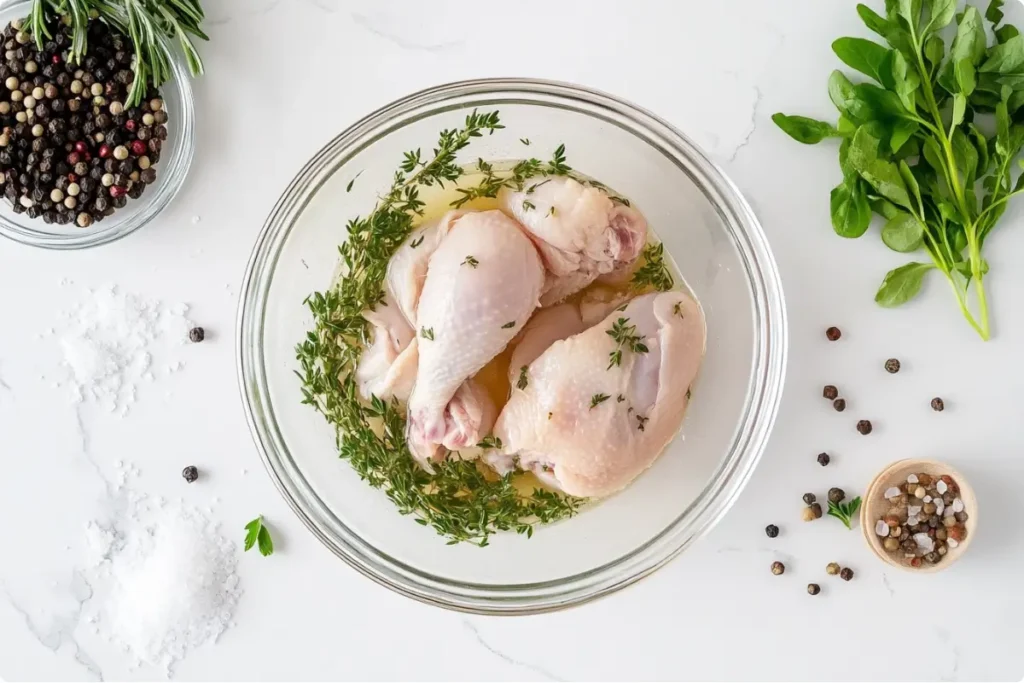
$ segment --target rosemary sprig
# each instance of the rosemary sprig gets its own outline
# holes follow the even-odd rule
[[[59,19],[71,28],[71,46],[69,58],[73,63],[80,63],[88,50],[88,22],[101,19],[132,40],[136,56],[132,66],[134,78],[126,104],[130,107],[138,105],[146,95],[150,83],[157,88],[172,77],[171,56],[163,40],[177,41],[185,56],[191,75],[196,76],[203,74],[203,64],[192,38],[209,39],[200,27],[204,17],[204,12],[198,0],[34,0],[27,22],[28,29],[35,39],[37,45],[41,50],[45,40],[53,37],[50,27]]]
[[[517,490],[510,475],[498,478],[473,462],[452,459],[434,465],[435,474],[429,474],[414,464],[407,447],[404,408],[395,400],[387,401],[374,397],[367,403],[361,399],[353,375],[370,333],[361,312],[380,303],[387,262],[412,230],[415,219],[423,214],[424,203],[419,198],[419,187],[455,182],[463,173],[456,156],[474,138],[501,128],[498,112],[472,112],[460,129],[442,131],[432,158],[423,158],[421,150],[408,151],[391,187],[368,216],[348,221],[346,241],[339,247],[343,268],[341,279],[328,291],[312,293],[305,301],[314,317],[314,328],[296,348],[304,403],[313,406],[334,426],[339,453],[368,484],[382,490],[402,514],[415,515],[416,522],[430,527],[453,543],[468,541],[484,547],[493,532],[511,530],[531,537],[536,523],[546,523],[575,515],[583,500],[538,488],[528,495]],[[484,439],[480,447],[501,447],[493,440]]]

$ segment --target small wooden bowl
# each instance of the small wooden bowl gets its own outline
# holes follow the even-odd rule
[[[917,573],[931,573],[940,571],[951,565],[964,554],[976,533],[978,512],[975,494],[966,479],[952,467],[936,461],[921,459],[905,459],[893,463],[877,474],[864,495],[860,513],[860,522],[864,539],[875,555],[889,565]],[[919,567],[912,567],[902,553],[890,554],[882,545],[883,539],[875,533],[875,523],[889,511],[890,504],[883,494],[890,487],[906,483],[907,475],[923,473],[934,476],[949,475],[957,483],[968,519],[964,524],[967,532],[965,539],[955,548],[950,548],[945,556],[935,565],[924,563]]]

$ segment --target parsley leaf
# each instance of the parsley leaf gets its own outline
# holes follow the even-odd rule
[[[273,542],[269,530],[264,524],[262,514],[245,525],[246,533],[244,544],[244,551],[249,551],[255,544],[262,556],[268,556],[274,553]]]
[[[848,529],[852,528],[851,523],[852,519],[856,514],[861,504],[861,499],[859,496],[847,502],[836,503],[829,501],[828,515],[839,519]]]

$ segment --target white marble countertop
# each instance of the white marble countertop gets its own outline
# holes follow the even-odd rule
[[[160,219],[123,241],[94,250],[61,254],[0,242],[0,617],[0,676],[10,679],[115,679],[158,675],[137,669],[78,622],[84,592],[72,569],[85,522],[103,510],[117,460],[134,463],[141,472],[134,486],[163,495],[180,491],[180,467],[195,460],[208,475],[187,492],[196,503],[220,496],[215,516],[240,543],[242,525],[260,511],[273,523],[280,548],[272,559],[243,555],[238,566],[245,592],[231,627],[216,644],[196,650],[176,667],[177,679],[667,679],[1018,679],[1024,672],[1023,533],[1014,520],[1024,478],[1018,390],[1024,388],[1024,315],[1014,298],[1024,294],[1024,274],[1014,255],[1024,253],[1024,215],[1016,205],[987,246],[996,339],[983,345],[959,316],[947,290],[937,279],[904,311],[878,309],[871,298],[884,272],[901,261],[873,234],[852,243],[834,236],[829,225],[828,190],[839,180],[835,148],[796,146],[769,122],[776,110],[834,118],[824,86],[835,61],[828,45],[842,34],[863,35],[852,0],[629,2],[412,3],[332,0],[220,0],[208,2],[211,43],[202,48],[209,74],[195,84],[200,122],[197,160],[182,193]],[[792,343],[786,395],[768,450],[740,501],[709,536],[649,579],[606,599],[561,613],[525,618],[468,617],[409,601],[356,574],[320,545],[293,515],[265,475],[248,433],[237,393],[233,339],[238,286],[254,239],[280,191],[313,151],[363,114],[414,90],[445,81],[497,75],[522,75],[578,82],[634,101],[668,119],[699,142],[747,194],[776,252],[789,304]],[[47,378],[60,360],[57,348],[38,339],[67,304],[66,278],[82,288],[107,284],[168,301],[185,301],[212,335],[158,391],[143,390],[127,418],[69,404]],[[800,493],[837,485],[856,492],[887,462],[910,455],[948,460],[970,478],[981,500],[983,522],[967,558],[947,571],[928,577],[888,570],[832,519],[806,526],[799,521]],[[824,383],[838,383],[851,401],[846,413],[835,413],[819,396]],[[853,582],[825,581],[824,565],[833,559],[856,569]],[[861,416],[875,421],[875,434],[861,438],[852,427]],[[903,359],[904,372],[888,377],[881,364],[890,355]],[[832,323],[844,329],[840,344],[825,343],[823,329]],[[927,403],[934,394],[946,398],[947,411],[933,414]],[[762,530],[769,521],[782,526],[782,536],[770,542]],[[813,460],[822,449],[835,455],[825,470]],[[811,599],[803,587],[816,579],[826,590]],[[785,577],[770,575],[774,558],[787,562]]]

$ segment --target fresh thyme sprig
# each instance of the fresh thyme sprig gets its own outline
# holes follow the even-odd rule
[[[454,182],[463,174],[456,155],[475,138],[502,128],[497,111],[482,113],[473,111],[460,129],[442,131],[432,158],[424,158],[419,149],[407,153],[391,187],[368,216],[348,221],[346,241],[339,247],[343,269],[338,283],[327,291],[313,293],[305,301],[314,317],[314,327],[296,349],[304,403],[313,406],[334,426],[339,453],[362,479],[384,492],[402,514],[414,515],[417,523],[433,528],[451,544],[466,541],[485,547],[491,534],[509,529],[531,537],[535,524],[552,522],[575,514],[584,500],[538,488],[526,495],[517,489],[510,475],[497,478],[474,462],[452,459],[434,465],[435,474],[429,474],[414,464],[407,447],[404,409],[397,400],[385,401],[374,396],[369,402],[362,401],[353,375],[370,333],[362,312],[379,304],[388,261],[412,230],[415,220],[423,214],[424,204],[418,195],[421,187]]]
[[[642,337],[636,334],[636,326],[627,324],[630,318],[620,317],[613,324],[611,329],[605,331],[617,344],[616,349],[610,352],[610,361],[607,369],[617,366],[621,366],[623,347],[635,353],[648,353],[649,349],[643,342]]]
[[[631,281],[632,287],[637,290],[652,288],[659,291],[670,291],[674,285],[674,279],[664,261],[664,248],[662,243],[648,243],[642,252],[643,265],[635,271]]]
[[[178,41],[192,75],[197,76],[203,74],[203,64],[192,38],[209,39],[199,26],[205,18],[199,0],[34,0],[26,24],[40,50],[46,40],[53,37],[50,27],[59,19],[71,28],[70,60],[79,64],[88,50],[88,23],[93,20],[105,21],[132,41],[136,55],[132,67],[134,78],[126,104],[130,107],[138,105],[145,97],[149,84],[157,88],[172,77],[171,56],[163,40]]]

